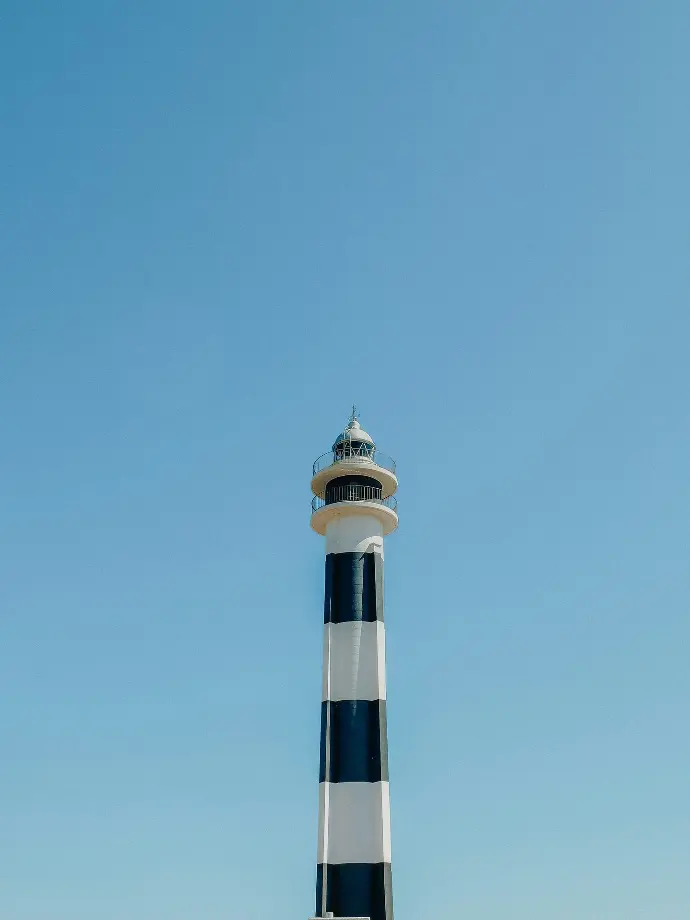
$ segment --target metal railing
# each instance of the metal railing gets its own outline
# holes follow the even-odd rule
[[[313,464],[313,475],[332,465],[342,462],[372,463],[395,474],[396,465],[393,459],[381,451],[372,448],[367,443],[354,447],[344,444],[340,444],[337,452],[330,451],[320,456]]]
[[[393,496],[382,498],[380,488],[371,486],[355,484],[346,484],[330,488],[312,499],[312,512],[316,512],[327,505],[343,501],[354,502],[360,501],[373,502],[380,504],[394,511],[397,509],[397,499]]]

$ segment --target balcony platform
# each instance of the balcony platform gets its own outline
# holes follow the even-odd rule
[[[393,503],[391,499],[362,501],[363,500],[347,501],[339,501],[326,504],[322,503],[323,500],[317,497],[312,504],[311,528],[324,537],[329,522],[340,516],[365,515],[377,518],[383,529],[383,535],[386,536],[393,532],[398,526],[398,516]],[[350,920],[350,918],[342,918],[342,920]]]

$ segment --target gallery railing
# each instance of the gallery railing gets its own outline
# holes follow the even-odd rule
[[[359,442],[357,446],[339,445],[337,451],[329,451],[318,458],[313,465],[313,475],[332,465],[343,462],[372,463],[395,474],[396,463],[391,457],[367,444]]]
[[[325,492],[312,498],[312,512],[316,512],[327,505],[343,501],[352,502],[374,502],[382,505],[396,512],[397,507],[397,499],[393,496],[382,498],[380,488],[371,486],[355,484],[346,484],[330,488]]]

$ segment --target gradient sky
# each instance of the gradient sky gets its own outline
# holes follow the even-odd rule
[[[352,3],[123,0],[0,0],[0,918],[6,920],[305,920],[314,905],[324,544],[309,528],[311,462],[330,446],[356,400],[363,424],[399,463],[400,529],[387,543],[390,764],[396,920],[686,920],[690,914],[690,589],[689,550],[690,5],[682,0],[455,0]]]

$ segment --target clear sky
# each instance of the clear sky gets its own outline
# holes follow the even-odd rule
[[[0,420],[0,917],[4,920],[305,920],[314,903],[324,544],[309,528],[311,462],[329,447],[357,401],[363,424],[399,463],[400,529],[387,543],[390,764],[396,920],[686,920],[690,914],[690,604],[689,538],[690,5],[682,0],[509,0],[256,3],[160,0],[0,0]]]

